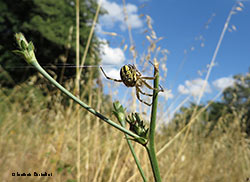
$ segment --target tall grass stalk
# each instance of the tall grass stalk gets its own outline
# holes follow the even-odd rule
[[[80,72],[79,68],[80,62],[80,25],[80,18],[79,14],[80,12],[80,8],[79,1],[81,0],[76,0],[76,70],[75,89],[75,95],[79,97],[80,93]],[[81,155],[80,157],[81,151],[80,145],[81,133],[80,116],[79,105],[76,106],[77,122],[77,159],[76,163],[77,169],[77,182],[80,182],[81,176],[81,172],[80,168],[81,164]]]
[[[79,13],[80,13],[79,6],[79,1],[81,0],[76,0],[76,81],[75,89],[77,94],[75,95],[79,96],[80,88],[79,83],[80,85],[80,77],[82,70],[82,68],[85,62],[89,48],[90,44],[93,34],[98,17],[102,1],[103,0],[100,0],[100,2],[98,4],[95,16],[93,20],[92,26],[88,37],[87,43],[85,48],[84,53],[80,64],[80,36],[79,34],[80,30],[79,24],[80,26],[79,20],[80,22]],[[77,158],[77,164],[78,174],[77,181],[80,182],[80,139],[81,138],[80,133],[80,116],[78,113],[77,126],[78,139]],[[79,113],[79,105],[78,106],[77,104],[76,109]]]

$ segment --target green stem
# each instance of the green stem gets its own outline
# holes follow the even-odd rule
[[[131,136],[136,138],[140,138],[139,136],[121,126],[117,124],[111,120],[101,114],[83,102],[75,96],[72,94],[62,86],[56,81],[41,67],[37,61],[33,61],[29,63],[34,66],[40,73],[54,85],[59,89],[65,94],[68,96],[80,105],[85,108],[85,109],[101,119],[112,126],[116,128],[124,133],[125,133]]]
[[[153,92],[153,100],[151,114],[151,118],[149,134],[149,142],[147,146],[146,147],[149,157],[150,161],[154,176],[155,181],[157,182],[161,182],[160,171],[159,172],[158,162],[156,157],[155,146],[155,132],[156,122],[157,110],[158,94],[159,90],[158,92],[159,78],[158,65],[155,65],[154,74],[155,77],[154,82],[154,88],[155,88]]]
[[[127,141],[129,147],[134,159],[140,173],[142,177],[144,182],[147,182],[147,180],[144,173],[139,161],[137,157],[131,142],[129,139],[127,134],[125,134],[125,137]]]
[[[114,110],[113,111],[114,114],[121,125],[122,126],[125,128],[126,128],[126,124],[127,120],[125,114],[125,110],[121,104],[120,105],[119,101],[117,101],[113,103]],[[127,134],[124,134],[129,147],[133,157],[135,161],[139,171],[142,177],[144,182],[147,182],[147,180],[141,166],[139,161],[137,157],[133,147],[130,140],[131,140]]]
[[[144,173],[139,161],[137,157],[131,142],[129,139],[128,135],[126,133],[125,136],[126,139],[131,152],[137,166],[140,173],[142,177],[144,182],[147,182],[147,180]],[[124,123],[126,122],[121,122],[120,120],[120,122],[125,129],[125,125]]]

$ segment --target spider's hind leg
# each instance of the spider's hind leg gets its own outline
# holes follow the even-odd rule
[[[153,94],[149,94],[144,92],[138,87],[137,86],[138,92],[139,92],[144,95],[149,96],[151,96],[152,98]]]
[[[153,103],[150,104],[144,101],[140,98],[140,93],[144,95],[151,96],[153,96],[151,94],[147,94],[141,91],[142,90],[138,87],[136,87],[136,95],[138,100],[143,103],[149,106],[153,105],[151,104]]]

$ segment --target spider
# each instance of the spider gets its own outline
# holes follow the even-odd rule
[[[122,82],[128,87],[135,87],[136,89],[136,95],[139,101],[151,107],[152,103],[150,104],[144,101],[140,98],[140,94],[141,94],[152,97],[153,95],[154,94],[149,94],[142,91],[141,89],[144,85],[148,88],[152,90],[156,90],[160,92],[162,92],[164,91],[162,87],[160,85],[160,90],[154,88],[149,85],[146,81],[147,80],[153,80],[156,78],[154,77],[145,77],[139,72],[135,66],[136,65],[126,64],[120,70],[120,74],[121,80],[111,78],[107,76],[102,67],[100,67],[100,68],[104,75],[107,79],[112,80],[118,82]]]

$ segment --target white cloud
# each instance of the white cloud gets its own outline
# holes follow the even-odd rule
[[[168,91],[161,92],[160,91],[159,96],[161,96],[165,98],[165,100],[172,99],[174,96],[171,91],[172,90],[166,90]]]
[[[204,84],[206,83],[206,87],[205,88],[204,93],[210,93],[211,91],[211,90],[210,86],[208,82],[199,78],[198,79],[192,80],[191,81],[187,80],[185,81],[185,85],[179,85],[178,87],[178,91],[182,94],[190,94],[195,97],[199,96],[200,93]]]
[[[178,91],[182,94],[189,94],[189,90],[183,85],[179,85],[178,87]]]
[[[235,81],[233,78],[229,77],[224,77],[220,78],[212,82],[214,83],[212,83],[217,89],[222,90],[223,90],[228,87],[233,86],[233,85]]]
[[[108,47],[110,46],[106,43],[107,41],[105,40],[101,40],[104,42],[103,46],[102,44],[100,48],[101,50],[101,54],[102,64],[106,64],[119,65],[123,64],[125,60],[125,56],[123,50],[120,48],[114,48]]]
[[[107,12],[107,14],[105,14],[100,17],[100,21],[101,25],[106,27],[109,28],[113,28],[116,23],[118,24],[121,29],[121,30],[125,30],[127,26],[127,25],[124,18],[123,5],[121,4],[117,4],[116,2],[112,2],[107,0],[103,0],[102,5],[102,6]],[[139,18],[138,9],[136,5],[128,3],[126,6],[127,13],[128,17],[128,23],[131,27],[132,28],[141,28],[143,25],[143,23],[141,19]]]

